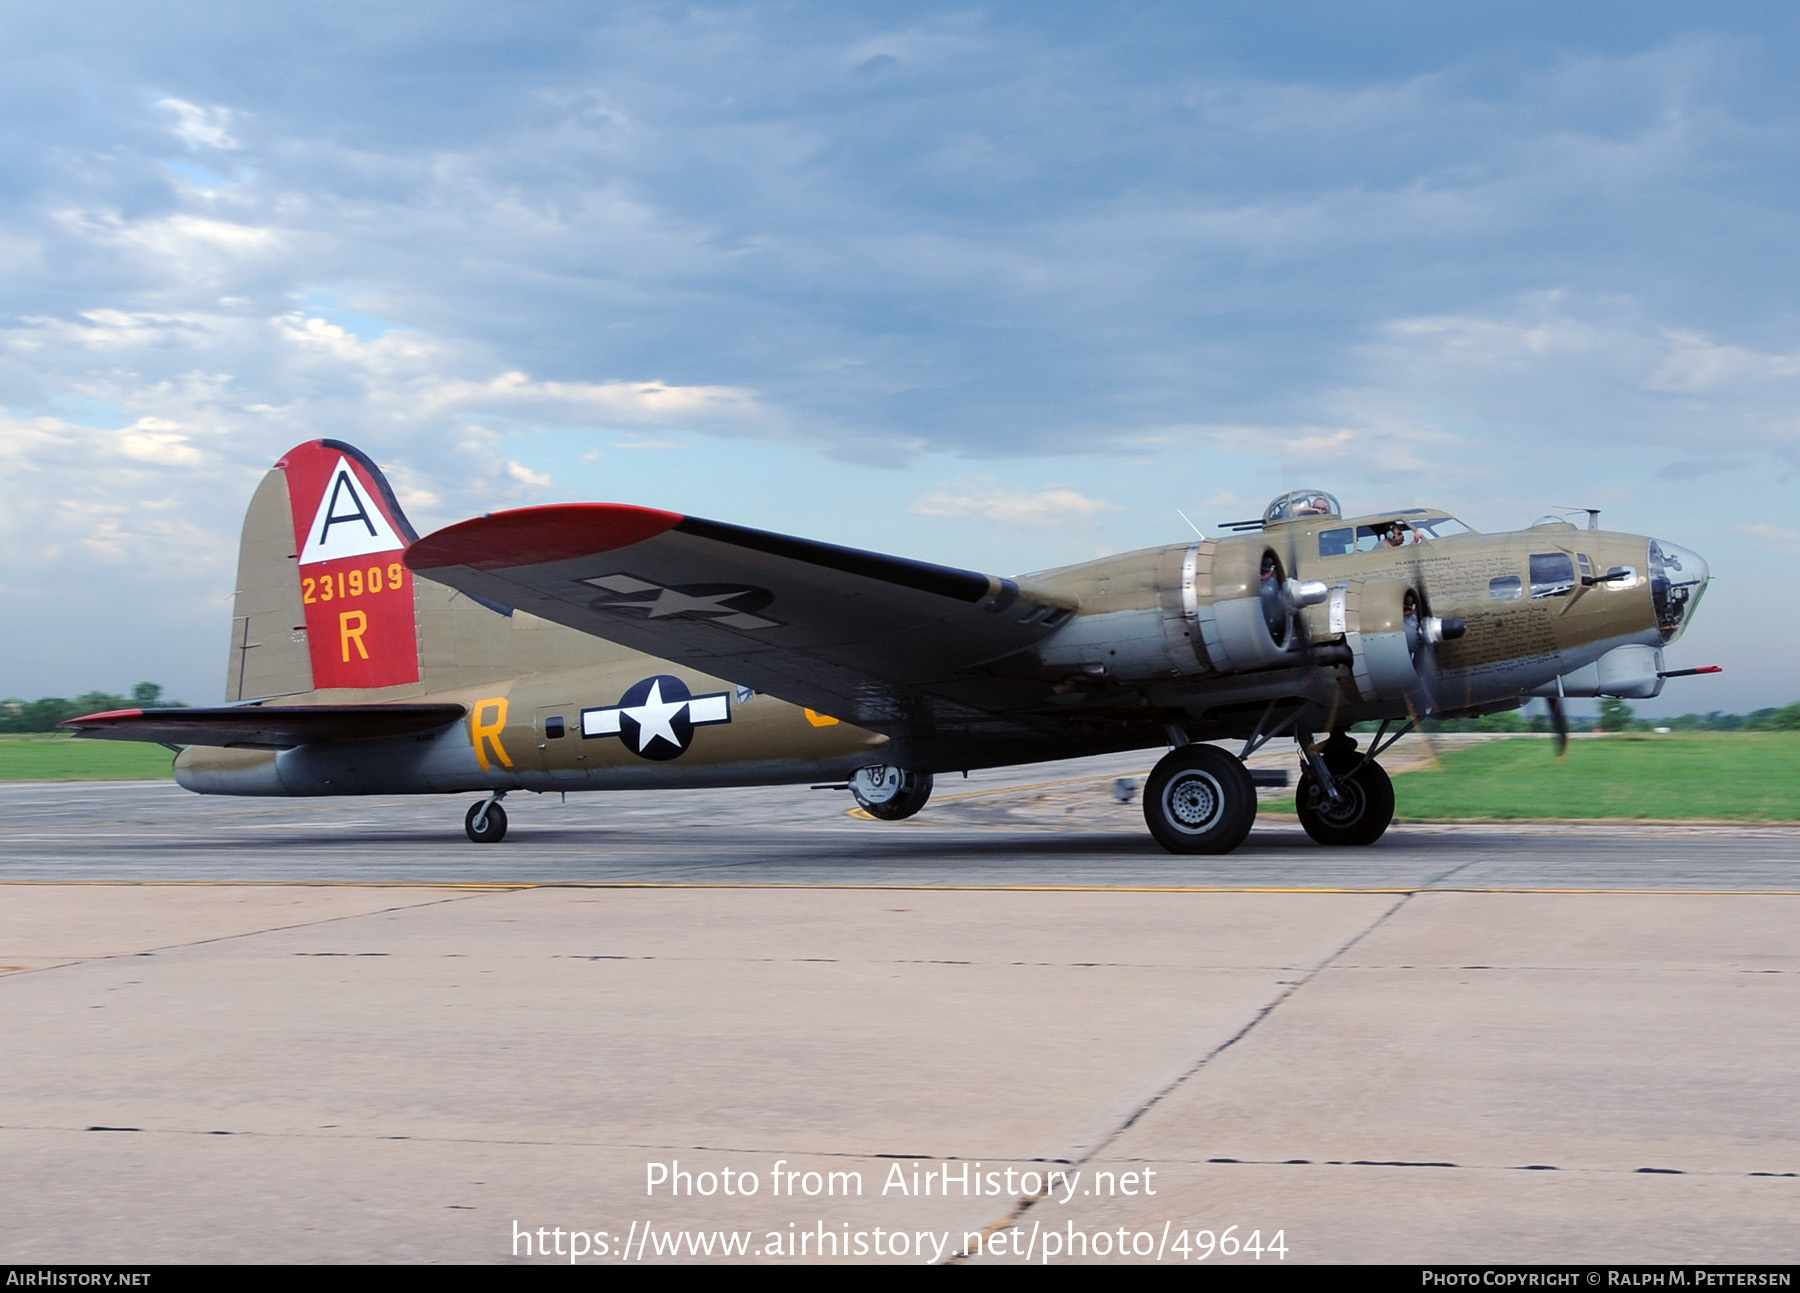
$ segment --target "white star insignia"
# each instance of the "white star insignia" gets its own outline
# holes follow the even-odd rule
[[[666,702],[661,698],[660,681],[653,683],[648,696],[642,705],[625,708],[621,711],[639,725],[638,752],[644,752],[653,740],[661,738],[680,749],[680,744],[671,723],[689,704],[687,699]]]
[[[728,604],[736,598],[763,591],[747,587],[732,589],[720,593],[696,595],[620,573],[583,579],[583,583],[634,599],[594,603],[596,608],[644,611],[648,620],[690,615],[702,622],[743,630],[777,627],[778,622],[742,611]],[[656,596],[650,600],[640,600],[641,594],[654,592]]]
[[[686,750],[674,725],[685,714],[685,724],[690,728],[729,723],[731,719],[729,693],[712,693],[698,696],[684,695],[686,689],[679,679],[658,677],[639,683],[647,686],[643,700],[636,704],[588,708],[581,710],[581,731],[584,738],[615,735],[638,754],[651,758],[663,757],[649,754],[652,744],[660,738],[679,753]],[[635,745],[625,734],[624,722],[627,718],[638,727]],[[670,694],[665,694],[664,681],[671,683]]]

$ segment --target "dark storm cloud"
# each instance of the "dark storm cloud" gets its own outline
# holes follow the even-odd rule
[[[966,7],[962,6],[90,6],[14,19],[16,35],[45,54],[14,58],[13,119],[42,123],[10,138],[14,307],[23,313],[164,307],[277,315],[319,289],[351,290],[360,308],[547,380],[643,380],[753,388],[788,432],[828,444],[876,430],[975,453],[1025,453],[1170,423],[1316,420],[1330,393],[1361,381],[1366,348],[1395,317],[1512,314],[1521,294],[1558,290],[1578,316],[1627,293],[1646,317],[1784,349],[1794,246],[1792,113],[1783,64],[1791,24],[1754,14],[1637,7],[1574,20],[1549,8],[1508,10],[1498,26],[1448,20],[1432,6],[1391,6],[1352,20],[1331,7]],[[269,246],[184,254],[140,227],[184,215],[262,230]]]

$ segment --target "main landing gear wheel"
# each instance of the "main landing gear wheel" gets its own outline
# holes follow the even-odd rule
[[[923,808],[932,793],[934,782],[931,774],[909,771],[886,765],[877,765],[860,769],[849,779],[849,787],[860,808],[874,818],[886,821],[902,820],[913,815]]]
[[[1147,781],[1143,799],[1144,814],[1149,830],[1158,843],[1171,852],[1193,854],[1223,854],[1236,848],[1249,833],[1257,812],[1256,792],[1251,776],[1240,760],[1215,746],[1191,743],[1169,752],[1155,767]]]
[[[1327,745],[1324,760],[1337,785],[1339,799],[1334,803],[1309,768],[1303,768],[1296,794],[1296,810],[1300,821],[1309,836],[1322,845],[1370,845],[1379,839],[1390,824],[1395,810],[1395,798],[1391,780],[1383,768],[1372,760],[1360,763],[1362,757],[1354,751],[1333,750]]]
[[[465,828],[470,840],[476,843],[498,843],[504,838],[508,827],[507,815],[498,801],[481,801],[470,808],[465,819]]]

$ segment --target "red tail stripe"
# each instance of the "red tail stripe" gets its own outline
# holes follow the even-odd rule
[[[481,570],[503,569],[559,561],[630,546],[665,532],[685,519],[681,514],[620,504],[571,504],[518,509],[458,523],[423,538],[407,550],[404,562],[415,571],[457,566]]]

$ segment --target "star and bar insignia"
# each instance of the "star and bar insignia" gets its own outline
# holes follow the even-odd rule
[[[626,748],[646,759],[665,761],[679,757],[690,747],[697,727],[731,722],[729,692],[693,696],[681,679],[665,674],[642,680],[630,687],[615,706],[581,710],[582,737],[618,736]]]
[[[752,630],[778,626],[782,622],[751,614],[774,601],[771,591],[751,586],[720,584],[693,584],[665,586],[621,572],[582,580],[585,584],[619,595],[614,599],[598,599],[591,604],[594,610],[643,611],[648,619],[681,619],[715,623],[735,629]]]

